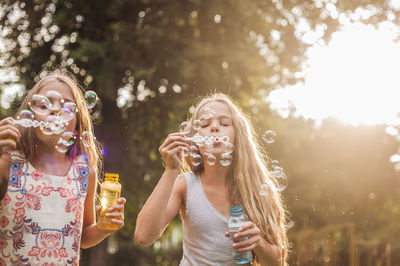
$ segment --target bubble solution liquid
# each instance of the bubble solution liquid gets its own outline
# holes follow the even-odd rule
[[[240,238],[241,239],[234,240],[234,234],[238,232],[239,229],[247,220],[246,216],[243,213],[243,208],[240,206],[235,206],[230,208],[230,216],[228,220],[228,229],[230,237],[234,242],[238,242],[249,239],[248,238],[248,236]],[[233,262],[237,264],[246,264],[252,261],[253,260],[252,253],[251,251],[247,251],[240,253],[237,249],[233,249],[232,254],[233,258]]]
[[[116,205],[121,192],[121,185],[118,181],[119,175],[115,173],[106,173],[104,182],[101,185],[100,197],[101,209],[100,215],[98,223],[98,227],[101,229],[118,230],[118,224],[112,223],[112,217],[107,217],[105,216],[111,206]]]

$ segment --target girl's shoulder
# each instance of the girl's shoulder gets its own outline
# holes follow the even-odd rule
[[[187,189],[189,189],[193,187],[198,186],[200,180],[199,178],[199,174],[198,174],[194,172],[186,172],[179,174],[175,181],[175,186],[178,191],[184,195],[186,195]]]
[[[197,174],[194,172],[184,172],[178,175],[183,177],[181,178],[188,179],[196,178]]]
[[[174,188],[174,190],[184,197],[186,193],[186,188],[187,190],[188,183],[190,183],[190,179],[194,176],[193,173],[189,172],[185,172],[178,175],[175,181]]]
[[[179,174],[177,178],[176,182],[180,183],[184,183],[184,185],[185,187],[189,185],[194,182],[195,182],[195,179],[199,176],[196,173],[192,172],[184,172],[180,174]]]

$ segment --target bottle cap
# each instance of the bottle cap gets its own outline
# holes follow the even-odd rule
[[[119,174],[117,173],[105,173],[105,181],[114,182],[118,182],[119,180]]]
[[[230,208],[230,215],[242,215],[243,213],[243,207],[241,206],[234,206]]]

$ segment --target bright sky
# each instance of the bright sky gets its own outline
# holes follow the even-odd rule
[[[353,125],[364,124],[370,125],[388,123],[392,122],[400,110],[400,55],[399,28],[389,21],[379,24],[378,28],[360,23],[345,23],[341,30],[334,33],[330,42],[326,45],[316,43],[307,51],[308,59],[303,66],[303,72],[298,74],[305,77],[305,83],[274,90],[269,94],[267,101],[271,103],[271,107],[284,116],[288,114],[287,108],[295,106],[296,110],[296,115],[317,120],[332,117]]]

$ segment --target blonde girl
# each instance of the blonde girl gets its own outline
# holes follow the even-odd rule
[[[108,230],[100,230],[97,226],[95,218],[95,195],[97,183],[97,177],[101,167],[101,163],[98,146],[93,138],[85,138],[85,143],[80,141],[84,134],[94,133],[90,115],[81,90],[72,76],[62,71],[56,71],[45,76],[30,90],[19,108],[19,113],[23,110],[29,110],[33,105],[33,98],[39,95],[47,96],[51,104],[51,110],[41,102],[39,112],[33,112],[35,121],[48,121],[48,117],[57,117],[62,110],[69,110],[70,119],[63,130],[75,133],[76,141],[64,151],[57,150],[60,134],[46,134],[38,127],[22,127],[16,124],[14,119],[10,117],[0,120],[0,232],[0,240],[2,244],[0,250],[0,265],[42,265],[46,264],[57,265],[79,265],[79,248],[87,248],[95,245],[114,231]],[[120,198],[117,204],[108,211],[116,211],[108,214],[121,229],[124,219],[123,215],[125,199]]]
[[[159,237],[172,219],[180,212],[183,223],[183,256],[180,265],[234,265],[232,261],[232,248],[236,248],[240,252],[251,250],[254,255],[254,265],[285,265],[288,244],[285,229],[285,214],[280,194],[273,189],[274,180],[269,176],[266,166],[267,158],[257,144],[249,121],[225,94],[215,94],[201,100],[195,108],[190,120],[192,125],[196,124],[197,119],[201,121],[201,127],[197,132],[202,136],[218,138],[227,136],[234,148],[232,155],[233,159],[232,163],[228,166],[217,163],[213,164],[206,163],[208,154],[204,145],[198,147],[202,159],[201,163],[193,163],[192,157],[185,157],[185,162],[182,164],[182,150],[187,151],[191,145],[188,136],[181,133],[173,133],[169,135],[159,149],[165,163],[166,169],[160,180],[139,214],[135,232],[135,238],[141,245],[150,245]],[[249,236],[247,240],[234,243],[228,238],[227,225],[230,207],[241,204],[250,221],[243,225],[234,236],[236,240]],[[226,146],[216,142],[211,152],[216,158],[220,158],[225,151]],[[268,193],[260,193],[260,188],[264,185],[269,185]],[[178,174],[183,164],[187,172]]]

